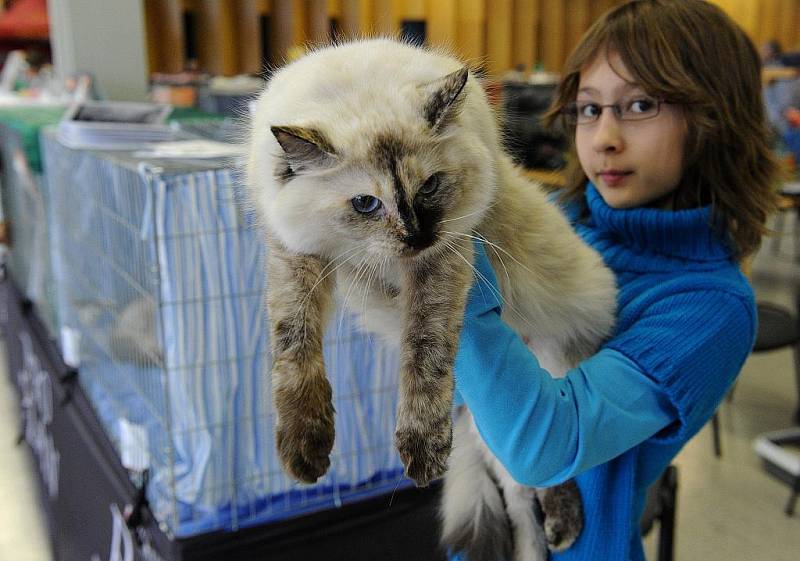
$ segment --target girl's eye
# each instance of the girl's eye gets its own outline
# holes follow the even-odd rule
[[[433,193],[438,189],[439,185],[439,178],[438,174],[434,174],[426,180],[418,192],[423,195],[429,195]]]
[[[577,105],[577,114],[578,118],[584,118],[593,119],[598,117],[601,111],[598,104],[586,102],[578,102]]]
[[[631,101],[628,105],[628,112],[636,114],[648,114],[653,112],[656,108],[656,104],[655,100],[648,98],[639,98]]]
[[[381,200],[372,196],[366,195],[359,195],[351,199],[352,207],[358,212],[364,214],[370,214],[381,208],[382,204]]]

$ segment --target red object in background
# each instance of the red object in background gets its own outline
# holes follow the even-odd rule
[[[784,118],[788,121],[789,125],[795,128],[800,127],[800,109],[791,107],[784,111]]]
[[[49,36],[49,26],[47,12],[47,0],[15,0],[6,11],[0,14],[0,39],[37,40],[47,40]]]

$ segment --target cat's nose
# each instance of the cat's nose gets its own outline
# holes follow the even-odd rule
[[[402,240],[409,248],[417,250],[423,250],[433,245],[435,238],[432,232],[427,232],[415,231],[403,237]]]

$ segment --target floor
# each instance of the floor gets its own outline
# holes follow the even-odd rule
[[[748,360],[738,381],[732,401],[723,405],[720,413],[723,453],[721,458],[714,457],[710,425],[689,443],[674,462],[680,469],[675,559],[682,561],[796,561],[800,555],[800,504],[796,516],[790,519],[782,513],[789,494],[788,488],[764,473],[752,448],[752,440],[758,433],[787,427],[798,401],[791,351],[783,350],[753,356]],[[15,396],[5,371],[5,357],[0,355],[0,561],[52,561],[43,518],[37,507],[37,493],[32,476],[34,466],[27,446],[16,444],[18,429]],[[793,290],[800,290],[800,265],[794,262],[790,235],[781,245],[778,254],[773,254],[769,243],[755,259],[752,278],[759,298],[793,306]],[[654,531],[645,543],[649,561],[656,561],[656,539]]]

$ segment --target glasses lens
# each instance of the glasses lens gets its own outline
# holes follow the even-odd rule
[[[624,120],[640,120],[649,119],[655,117],[659,112],[660,105],[659,101],[653,98],[644,96],[634,98],[623,103],[620,117]]]
[[[564,113],[567,119],[570,124],[586,124],[594,122],[598,119],[602,110],[597,104],[588,102],[572,102],[565,107]]]

